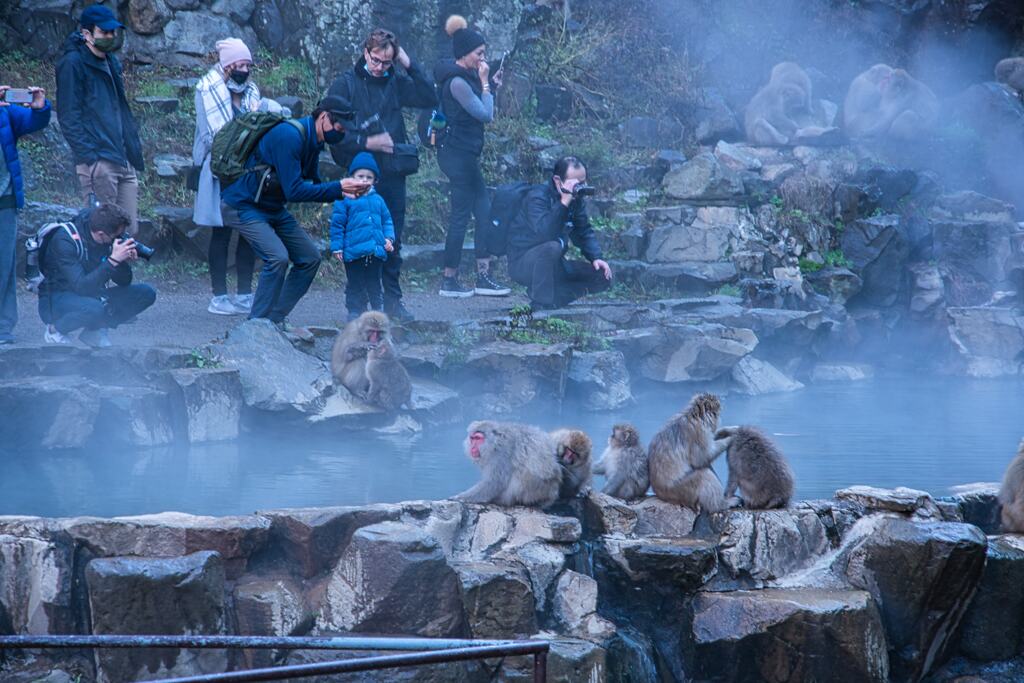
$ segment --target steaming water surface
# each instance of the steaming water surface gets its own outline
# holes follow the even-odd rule
[[[199,514],[228,515],[280,507],[349,505],[449,497],[476,482],[477,471],[461,452],[464,425],[430,430],[415,440],[346,432],[334,436],[297,431],[285,436],[248,436],[234,444],[128,451],[9,453],[0,458],[0,514],[115,516],[174,510]],[[1000,479],[1024,432],[1024,384],[1010,380],[959,380],[907,377],[815,386],[798,392],[750,398],[725,397],[722,424],[755,424],[774,436],[795,469],[798,498],[830,497],[836,489],[853,484],[915,487],[943,496],[951,485]],[[613,421],[630,420],[637,424],[645,441],[690,398],[686,393],[668,391],[643,398],[639,404],[614,414],[540,418],[544,426],[580,425],[602,446]],[[715,467],[724,481],[726,469],[723,457]]]

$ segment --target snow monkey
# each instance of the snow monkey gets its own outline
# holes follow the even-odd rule
[[[996,64],[995,71],[995,77],[997,81],[1006,85],[1017,93],[1020,97],[1024,98],[1024,57],[1005,58]]]
[[[331,369],[336,382],[346,387],[352,394],[361,398],[366,398],[370,383],[366,373],[367,352],[385,339],[390,340],[390,320],[384,313],[376,311],[366,311],[354,320],[349,322],[338,337],[332,350]]]
[[[715,435],[716,440],[727,444],[727,458],[729,473],[724,495],[728,499],[733,497],[738,486],[745,507],[755,509],[785,508],[794,494],[794,478],[791,470],[783,455],[769,438],[757,429],[749,426],[721,428]],[[737,503],[736,499],[730,499],[729,504]]]
[[[1016,455],[1006,470],[998,496],[1001,506],[1001,519],[1003,530],[1010,533],[1024,534],[1024,439],[1022,439]]]
[[[400,360],[394,345],[389,339],[385,338],[368,351],[365,370],[369,384],[367,398],[369,402],[390,412],[395,411],[403,405],[410,405],[412,386],[408,372]]]
[[[608,444],[600,460],[594,467],[594,472],[605,476],[606,482],[603,493],[622,499],[629,500],[641,497],[645,494],[650,484],[648,467],[647,450],[641,445],[638,432],[632,424],[622,423],[614,426],[608,439]]]
[[[465,452],[481,469],[481,481],[469,489],[455,496],[456,500],[471,503],[491,503],[504,506],[518,505],[544,507],[554,502],[558,497],[562,476],[562,468],[553,456],[556,445],[548,434],[534,427],[510,422],[477,421],[468,425]]]
[[[606,483],[602,492],[608,495],[625,500],[631,500],[645,496],[650,484],[647,451],[640,443],[639,435],[635,427],[628,423],[621,423],[614,426],[608,439],[608,444],[600,460],[593,469],[594,473],[605,475]]]
[[[721,408],[720,400],[714,394],[702,393],[696,395],[682,412],[672,417],[650,442],[648,453],[650,481],[657,497],[698,511],[703,510],[711,512],[723,509],[725,505],[721,483],[711,467],[713,460],[726,448],[727,444],[713,442]]]
[[[845,101],[843,111],[844,128],[850,137],[876,138],[889,137],[903,139],[913,139],[926,132],[935,121],[939,113],[938,100],[932,91],[923,83],[913,78],[903,69],[895,69],[885,64],[877,64],[856,77],[851,83]]]
[[[769,82],[758,91],[747,106],[744,120],[747,139],[752,143],[762,145],[787,145],[802,127],[800,122],[808,120],[812,114],[812,88],[809,76],[798,64],[791,62],[782,62],[773,67]]]
[[[579,430],[560,429],[550,433],[555,445],[556,459],[562,470],[562,480],[558,497],[565,499],[574,498],[590,486],[592,478],[591,465],[592,443],[590,438],[583,432]]]

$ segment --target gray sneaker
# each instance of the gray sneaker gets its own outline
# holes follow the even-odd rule
[[[44,342],[48,344],[57,344],[66,345],[71,343],[71,341],[68,337],[61,333],[52,325],[48,325],[44,332]]]
[[[208,308],[208,312],[219,315],[239,315],[248,312],[235,304],[229,296],[225,295],[219,295],[211,298]]]
[[[242,310],[245,314],[251,311],[254,299],[254,294],[251,293],[247,294],[238,294],[232,299],[232,303],[238,308]]]
[[[79,335],[79,341],[93,348],[108,348],[112,346],[111,342],[108,335],[108,331],[105,327],[95,330],[83,330]]]

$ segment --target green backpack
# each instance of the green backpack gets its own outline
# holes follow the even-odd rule
[[[240,114],[224,125],[214,136],[211,148],[211,171],[218,179],[223,187],[230,185],[247,173],[266,170],[270,166],[263,164],[246,169],[246,163],[262,137],[272,128],[282,122],[287,122],[297,128],[304,140],[306,135],[305,126],[299,121],[278,113],[254,111]]]

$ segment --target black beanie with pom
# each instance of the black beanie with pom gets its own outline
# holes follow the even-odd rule
[[[446,22],[445,29],[452,39],[454,59],[459,59],[487,43],[483,35],[469,28],[466,19],[458,15],[451,15]]]

